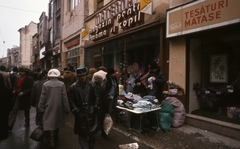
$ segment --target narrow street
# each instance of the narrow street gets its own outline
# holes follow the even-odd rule
[[[0,149],[46,149],[47,147],[45,139],[41,142],[37,142],[29,138],[30,135],[32,131],[36,128],[35,121],[35,108],[31,108],[30,113],[31,111],[30,118],[31,116],[30,126],[26,128],[25,126],[24,128],[24,115],[23,111],[19,111],[17,119],[12,131],[10,133],[9,131],[9,136],[7,139],[0,142]],[[78,136],[73,133],[73,128],[74,118],[73,116],[70,112],[66,117],[66,124],[65,128],[61,129],[60,128],[59,136],[59,140],[57,143],[57,149],[78,149]],[[103,138],[100,134],[98,134],[96,144],[96,149],[105,149],[110,147],[115,149],[119,148],[119,145],[127,144],[131,143],[135,143],[137,142],[117,132],[112,129],[108,137],[107,138]],[[139,147],[139,149],[146,149],[148,148],[138,143]]]

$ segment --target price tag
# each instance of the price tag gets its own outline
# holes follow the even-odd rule
[[[229,94],[230,93],[233,93],[233,89],[228,89]]]
[[[205,94],[209,94],[211,92],[209,91],[205,91]]]
[[[221,95],[221,92],[216,92],[217,95]]]

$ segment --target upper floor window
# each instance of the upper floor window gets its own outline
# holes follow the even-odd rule
[[[80,2],[80,0],[69,0],[69,11],[72,11]]]
[[[99,8],[103,7],[103,0],[97,0],[97,9],[101,9]]]
[[[49,5],[49,19],[52,19],[53,15],[53,1],[51,1]]]

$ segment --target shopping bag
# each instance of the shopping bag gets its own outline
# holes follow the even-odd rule
[[[111,129],[113,125],[113,121],[110,115],[109,114],[105,114],[105,117],[103,123],[103,127],[104,131],[106,134],[107,136],[109,134]]]
[[[42,127],[40,126],[39,126],[31,133],[30,138],[36,141],[42,141],[44,137],[44,131]]]

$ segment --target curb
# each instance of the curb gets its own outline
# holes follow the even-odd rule
[[[139,136],[122,129],[115,126],[113,126],[112,129],[117,132],[129,138],[130,138],[138,143],[142,144],[150,149],[156,149],[157,147],[150,143],[149,142],[148,140],[145,140],[147,139],[143,137],[145,136],[140,136],[141,135],[143,134],[139,134]]]

